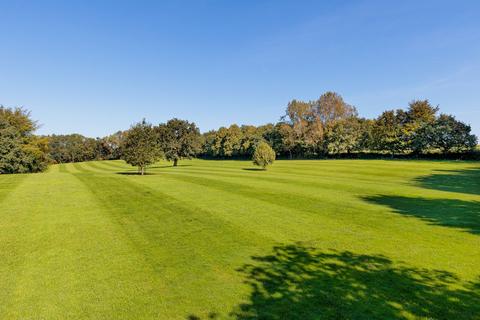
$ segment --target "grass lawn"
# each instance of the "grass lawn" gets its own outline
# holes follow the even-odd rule
[[[0,319],[359,319],[480,319],[480,162],[470,162],[360,160],[278,161],[267,171],[254,170],[249,161],[183,161],[175,168],[164,162],[152,167],[147,176],[131,175],[137,170],[119,161],[92,162],[52,166],[47,173],[37,174],[0,176]]]

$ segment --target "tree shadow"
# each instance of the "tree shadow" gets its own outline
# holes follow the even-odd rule
[[[455,170],[437,170],[438,173],[417,178],[414,180],[423,187],[431,189],[453,192],[465,193],[478,195],[480,192],[480,168],[473,168],[475,169]]]
[[[155,169],[172,168],[176,168],[172,165],[161,165],[157,166],[150,166],[146,169],[148,170]],[[133,171],[116,172],[116,174],[125,175],[139,175],[138,171],[131,170]],[[193,165],[184,164],[180,164],[176,166],[179,167],[189,167]],[[156,175],[160,173],[157,173],[147,172],[149,171],[145,172],[145,175]]]
[[[165,165],[153,166],[149,167],[149,169],[153,169],[168,168],[175,168],[175,167],[172,163],[171,165]],[[178,164],[176,167],[190,167],[193,165],[187,164]]]
[[[249,171],[266,171],[266,169],[260,168],[242,168],[242,170]]]
[[[441,319],[472,319],[478,316],[480,311],[480,295],[478,282],[463,283],[453,274],[445,271],[421,269],[395,264],[386,257],[379,255],[361,255],[346,251],[323,251],[297,243],[293,245],[275,246],[272,254],[253,258],[253,264],[244,265],[239,271],[246,276],[245,283],[251,287],[251,294],[226,317],[240,320],[263,319],[300,319],[304,320],[317,319],[401,319],[418,318]],[[219,315],[212,313],[207,318],[220,319]],[[187,319],[201,319],[197,316],[190,315]]]
[[[115,174],[124,175],[131,176],[129,175],[137,176],[141,176],[141,173],[134,171],[130,171],[132,172],[116,172]],[[145,172],[144,175],[157,175],[160,173]]]
[[[397,196],[390,196],[381,195],[377,196],[363,197],[364,200],[377,204],[388,206],[394,209],[396,213],[419,218],[428,222],[431,224],[462,229],[473,234],[480,234],[480,202],[474,201],[465,201],[453,199],[428,199],[419,197],[417,198]]]

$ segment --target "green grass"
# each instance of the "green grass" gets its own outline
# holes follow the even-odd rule
[[[311,161],[278,161],[267,171],[253,170],[249,161],[183,161],[175,168],[164,162],[150,168],[148,176],[131,175],[137,170],[119,161],[79,163],[53,166],[46,174],[0,176],[0,319],[345,319],[480,319],[480,162],[347,160]]]

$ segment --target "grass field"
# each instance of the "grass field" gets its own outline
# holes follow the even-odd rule
[[[468,162],[360,160],[278,161],[267,171],[254,170],[249,161],[183,161],[175,168],[164,162],[150,168],[148,176],[131,175],[137,170],[119,161],[78,163],[52,166],[46,174],[0,176],[0,319],[395,319],[480,319],[480,163]]]

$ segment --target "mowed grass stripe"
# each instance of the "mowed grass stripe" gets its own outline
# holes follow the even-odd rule
[[[145,297],[151,303],[157,302],[151,293],[160,290],[155,296],[161,296],[161,283],[156,283],[148,275],[148,266],[142,263],[142,256],[130,247],[120,231],[106,219],[103,213],[75,177],[53,172],[46,175],[31,175],[21,189],[16,190],[15,197],[17,201],[7,202],[7,207],[15,216],[9,230],[4,230],[0,236],[3,256],[1,267],[7,266],[7,270],[2,268],[1,276],[3,289],[0,295],[0,319],[50,319],[107,317],[112,314],[124,315],[153,316],[158,315],[161,310],[135,310],[136,306],[146,302]],[[136,297],[144,297],[140,301]],[[55,192],[62,189],[62,193]]]
[[[318,212],[322,210],[324,206],[334,206],[337,208],[335,215],[340,214],[343,209],[358,205],[358,197],[366,194],[370,191],[374,191],[378,190],[379,185],[374,185],[366,186],[355,180],[351,180],[346,182],[341,182],[326,180],[322,183],[313,183],[306,179],[286,179],[271,177],[262,171],[262,176],[249,176],[233,174],[218,174],[204,173],[199,169],[194,171],[187,169],[172,169],[164,173],[169,177],[187,182],[200,184],[208,188],[213,188],[242,195],[246,197],[251,197],[268,202],[274,205],[289,206],[295,209],[299,208],[298,202],[302,202],[302,208],[309,212]],[[387,194],[398,190],[398,186],[389,182],[389,188],[382,186],[382,190]],[[419,190],[414,187],[406,189],[405,195],[416,195]]]
[[[340,179],[360,179],[366,181],[375,181],[379,182],[377,176],[381,167],[374,169],[370,166],[347,167],[343,165],[339,165],[326,160],[319,160],[315,165],[305,166],[307,165],[299,166],[302,161],[296,160],[292,160],[292,165],[289,167],[277,164],[269,169],[271,175],[291,176],[300,177],[320,178],[325,179],[334,178],[335,180]],[[198,163],[203,168],[207,168],[215,172],[242,172],[246,174],[253,174],[257,168],[253,167],[250,163],[244,163],[244,166],[221,166],[204,165],[205,161],[191,161],[192,165],[185,165],[192,169]],[[400,178],[399,181],[405,180],[405,175],[398,175],[396,174],[391,178],[396,177]],[[391,175],[391,170],[384,173],[387,176]],[[336,160],[340,162],[342,160]],[[387,179],[390,181],[393,179]]]
[[[0,203],[9,210],[0,212],[0,281],[5,289],[0,294],[0,318],[94,319],[98,318],[135,319],[185,319],[192,314],[206,320],[211,313],[218,313],[220,318],[238,318],[230,312],[240,309],[243,302],[256,304],[278,318],[282,315],[259,300],[248,283],[260,273],[247,275],[239,270],[246,265],[256,266],[259,262],[253,256],[265,257],[264,263],[290,266],[269,256],[275,246],[313,247],[336,257],[358,257],[359,270],[347,260],[338,265],[325,262],[311,266],[329,269],[331,284],[325,283],[321,286],[330,301],[316,291],[319,287],[300,286],[311,298],[298,291],[302,301],[285,303],[285,308],[297,308],[304,303],[307,318],[316,306],[335,303],[335,307],[327,307],[348,318],[362,310],[362,315],[370,319],[431,317],[440,319],[442,314],[468,320],[476,311],[457,314],[463,302],[467,309],[476,298],[473,285],[479,282],[480,244],[480,220],[474,213],[480,202],[480,190],[474,190],[476,184],[463,185],[459,192],[419,183],[421,177],[450,173],[446,183],[456,182],[465,170],[479,168],[478,163],[385,161],[278,161],[266,172],[241,170],[252,167],[250,161],[219,161],[193,160],[180,162],[181,166],[172,169],[171,163],[161,162],[148,169],[151,175],[143,176],[118,174],[137,170],[121,161],[88,162],[55,166],[45,174],[29,175],[11,191],[1,187],[4,177],[0,176]],[[367,271],[376,267],[363,264],[362,255],[370,255],[392,270],[414,270],[432,278],[422,286],[422,311],[414,303],[420,283],[413,278],[404,282],[388,270],[370,279]],[[446,297],[436,296],[435,282],[441,274],[448,275],[448,286],[463,291],[452,298],[464,297],[455,309],[447,310]],[[347,287],[356,299],[364,292],[360,309],[353,306],[360,301],[344,300],[334,293]],[[308,255],[301,255],[306,268],[292,270],[304,284],[319,284],[301,273],[308,269]],[[271,289],[286,288],[285,298],[298,283],[283,284],[279,277]],[[396,307],[379,307],[379,300],[394,301]],[[282,298],[276,296],[269,300],[275,308],[281,305]],[[273,278],[284,269],[271,269]],[[356,272],[354,278],[349,278],[346,269]],[[392,173],[382,175],[383,169]]]
[[[421,175],[428,175],[435,172],[430,162],[424,161],[420,161],[412,162],[415,166],[410,165],[408,172],[399,172],[388,169],[393,163],[397,166],[408,166],[409,161],[377,160],[356,160],[364,164],[358,165],[355,161],[341,160],[324,160],[306,163],[302,160],[293,160],[291,166],[282,169],[283,164],[280,162],[271,169],[268,174],[247,171],[242,169],[249,169],[248,162],[242,162],[233,166],[231,165],[223,166],[223,163],[228,161],[212,161],[221,165],[211,165],[208,161],[202,160],[184,161],[181,162],[180,167],[183,172],[190,171],[199,171],[202,173],[213,173],[221,175],[252,176],[258,179],[265,179],[275,181],[276,177],[278,182],[303,181],[299,183],[308,186],[311,182],[315,187],[317,182],[325,187],[339,181],[340,188],[344,186],[344,181],[354,181],[356,186],[362,188],[366,185],[372,184],[375,186],[382,185],[395,188],[398,183],[403,183],[407,185],[418,186],[411,178]],[[135,172],[135,168],[129,166],[118,162],[106,161],[101,163],[103,166]],[[160,170],[168,170],[171,164],[166,161],[151,167],[150,171],[156,172]],[[464,162],[465,168],[477,168],[472,163]],[[394,181],[390,175],[393,171],[400,179]],[[452,164],[439,161],[436,165],[443,166]],[[336,169],[325,171],[321,167],[333,167]],[[298,164],[308,165],[309,167],[303,169]],[[385,177],[390,177],[379,180],[378,175]]]
[[[201,203],[206,203],[202,208],[209,209],[215,208],[218,216],[223,219],[227,219],[241,228],[251,230],[255,230],[256,233],[261,233],[282,241],[292,241],[296,238],[311,241],[312,237],[304,237],[310,233],[305,231],[319,231],[325,229],[327,217],[323,216],[319,217],[308,212],[298,211],[298,205],[295,211],[282,205],[264,201],[255,197],[246,197],[239,193],[217,189],[210,191],[206,191],[212,187],[192,185],[188,180],[184,181],[172,180],[169,175],[162,174],[144,177],[137,180],[143,184],[151,186],[153,188],[162,188],[157,185],[150,183],[157,181],[172,182],[164,189],[169,190],[176,185],[180,185],[180,191],[176,193],[181,195],[181,201],[188,201],[188,194],[193,194],[193,198],[188,202],[197,206]],[[337,217],[332,217],[329,222],[336,227],[331,227],[329,232],[340,233],[355,233],[354,227],[346,228]],[[315,222],[315,220],[324,222],[321,224]],[[168,193],[175,198],[175,193]],[[219,204],[218,199],[223,199]]]
[[[356,198],[357,204],[350,207],[344,207],[343,214],[339,212],[341,204],[320,199],[316,202],[321,209],[310,208],[310,213],[304,201],[289,203],[279,194],[272,192],[266,194],[261,190],[246,186],[228,185],[216,186],[207,179],[184,176],[178,173],[156,176],[151,176],[143,180],[144,183],[158,179],[177,178],[183,176],[181,182],[199,184],[198,192],[206,194],[214,194],[232,204],[229,209],[235,211],[235,203],[243,208],[238,215],[234,213],[228,213],[247,227],[250,227],[247,219],[255,219],[259,224],[266,223],[263,227],[265,233],[273,234],[275,230],[308,241],[314,239],[332,241],[327,236],[341,238],[351,238],[351,244],[347,240],[345,245],[352,249],[358,245],[363,248],[370,242],[384,242],[383,246],[389,246],[388,252],[400,253],[420,257],[431,252],[431,241],[439,244],[444,243],[447,238],[450,242],[450,246],[460,248],[467,245],[475,251],[479,245],[478,238],[474,236],[467,236],[471,241],[465,241],[465,236],[452,228],[445,228],[431,225],[421,219],[399,215],[381,206],[366,203]],[[449,251],[456,256],[461,250],[440,247],[444,250]],[[204,196],[203,201],[209,201],[208,205],[212,206],[215,199]],[[238,217],[245,218],[245,212],[252,212],[253,216],[243,220]],[[385,239],[378,239],[377,235],[386,232]],[[266,197],[271,197],[267,204],[262,200]],[[474,264],[478,260],[474,258],[469,262]],[[301,235],[310,234],[309,239]],[[277,195],[282,199],[274,200]],[[244,189],[249,194],[243,195]],[[283,238],[277,234],[278,240]],[[271,219],[278,216],[278,220]],[[255,228],[262,228],[256,224]],[[334,243],[339,241],[333,238]],[[290,230],[285,230],[285,225]],[[224,194],[229,192],[230,196]],[[277,221],[270,226],[273,221]],[[206,191],[213,188],[210,192]]]
[[[208,161],[200,160],[184,161],[182,166],[175,168],[164,162],[151,167],[149,172],[179,172],[186,173],[188,172],[201,174],[209,177],[242,178],[248,179],[254,183],[261,181],[269,181],[288,185],[288,191],[294,190],[293,185],[301,187],[298,191],[303,190],[303,192],[312,194],[324,192],[326,190],[338,190],[340,194],[344,194],[347,187],[350,194],[361,195],[376,191],[381,185],[383,194],[398,194],[398,184],[413,187],[409,189],[405,189],[402,195],[407,196],[415,196],[418,192],[418,183],[407,177],[403,177],[400,181],[389,179],[383,179],[379,182],[378,177],[372,176],[372,171],[378,173],[380,169],[376,168],[354,175],[336,170],[334,174],[330,173],[321,175],[311,174],[299,174],[298,169],[293,166],[289,173],[283,173],[273,170],[267,173],[263,172],[255,172],[242,170],[236,166],[231,166],[227,169],[217,168],[203,165]],[[113,165],[111,161],[103,161],[94,164],[96,171],[101,172],[101,171],[132,172],[136,172],[136,168],[117,162]],[[427,190],[423,189],[421,194],[433,198],[437,198],[454,199],[458,198],[458,194],[435,190]],[[328,161],[317,161],[316,166],[323,164],[328,165]],[[461,196],[469,200],[476,200],[475,196]],[[422,170],[422,175],[434,172],[431,168],[427,173]],[[337,165],[335,161],[342,162],[345,160],[334,160],[333,164]],[[471,163],[466,162],[467,168],[471,167]],[[391,164],[393,161],[382,161]],[[418,161],[424,166],[426,165],[422,161]],[[402,164],[406,161],[396,161]],[[311,168],[310,172],[313,172],[315,168]],[[343,165],[339,167],[347,167]]]
[[[18,175],[2,175],[0,181],[0,205],[5,198],[17,188],[21,185],[21,183],[29,176],[24,174],[20,174]]]
[[[194,310],[203,305],[217,306],[218,310],[226,310],[230,305],[219,302],[209,294],[212,290],[225,296],[232,296],[232,301],[238,300],[242,291],[233,292],[231,283],[224,281],[228,279],[238,286],[242,281],[235,270],[239,264],[257,251],[260,244],[264,243],[266,249],[274,244],[273,240],[233,226],[207,212],[195,207],[187,207],[177,200],[161,192],[135,183],[131,177],[106,177],[85,172],[85,174],[76,174],[77,178],[85,184],[110,213],[111,217],[121,226],[134,244],[145,256],[154,269],[161,270],[163,279],[168,283],[174,283],[167,295],[161,298],[169,305],[173,306],[180,301],[192,304],[190,309]],[[186,295],[194,289],[198,292],[194,297]],[[83,167],[96,167],[87,162]],[[237,250],[230,249],[237,246]],[[216,252],[213,257],[211,251]]]
[[[129,165],[123,161],[121,160],[116,160],[114,161],[101,161],[100,160],[99,165],[103,167],[105,171],[113,172],[117,171],[128,170],[134,170],[138,171],[137,169]]]
[[[294,172],[300,174],[315,175],[319,175],[352,174],[368,175],[386,177],[390,180],[395,177],[402,179],[422,173],[429,173],[436,168],[440,168],[445,169],[449,167],[453,169],[458,168],[458,165],[465,166],[476,166],[470,162],[459,162],[457,166],[452,166],[452,162],[444,162],[440,161],[436,162],[419,160],[421,161],[385,160],[293,160],[285,161],[279,160],[275,165],[271,167],[272,171],[284,173]],[[230,161],[203,161],[205,166],[218,169],[229,168],[254,168],[251,163],[244,161],[231,161],[234,165],[224,164]],[[397,170],[391,170],[393,165]],[[402,168],[409,169],[402,172]],[[215,165],[216,163],[221,165]]]
[[[285,204],[281,201],[287,201],[287,205],[290,203],[286,197],[294,198],[296,200],[301,199],[305,203],[321,203],[322,209],[328,209],[329,202],[337,207],[337,211],[340,210],[340,211],[336,213],[336,219],[342,219],[342,216],[338,214],[343,210],[340,208],[344,208],[343,211],[349,211],[349,203],[354,205],[353,209],[363,209],[358,211],[361,212],[366,208],[355,208],[355,199],[348,200],[344,195],[342,199],[342,204],[343,205],[339,206],[338,195],[336,199],[335,194],[327,193],[328,196],[325,200],[325,197],[316,202],[315,200],[309,197],[308,199],[302,198],[302,194],[309,192],[306,189],[296,188],[295,192],[287,191],[291,192],[284,196],[280,197],[282,200],[278,200],[274,197],[271,202],[275,204],[276,203]],[[247,192],[250,192],[250,198],[253,193],[253,197],[256,197],[264,195],[270,195],[272,191],[257,188],[253,181],[248,181],[247,185],[242,185],[243,188],[247,187]],[[191,167],[181,167],[167,171],[170,173],[183,174],[187,175],[184,181],[188,181],[192,175],[188,175],[189,170]],[[224,185],[216,189],[221,190],[243,190],[237,185],[236,184],[226,186]],[[205,182],[204,186],[214,186],[205,176],[203,176],[200,182]],[[369,220],[373,220],[371,215],[367,218],[362,220],[362,223]],[[417,191],[410,191],[410,194],[415,195]],[[384,215],[384,208],[382,208],[378,211],[382,211],[382,215]],[[218,175],[209,175],[209,177],[217,177]],[[312,210],[314,211],[320,209],[314,207]],[[322,190],[322,195],[325,195],[325,190]],[[269,187],[275,186],[270,183]],[[297,204],[293,204],[294,207],[297,207]],[[228,175],[227,178],[231,178]],[[276,190],[275,193],[279,193]],[[242,195],[245,196],[244,192]],[[345,185],[343,189],[345,190]],[[280,190],[283,192],[285,190]],[[315,194],[312,196],[315,197]],[[241,177],[245,179],[245,177]]]
[[[187,168],[175,169],[160,171],[169,174],[180,173],[200,177],[217,177],[223,180],[229,180],[244,181],[249,184],[258,185],[268,185],[274,187],[276,185],[280,188],[291,193],[314,195],[325,192],[329,192],[333,193],[338,192],[345,196],[345,191],[349,191],[350,195],[357,194],[363,194],[369,191],[377,190],[380,184],[385,191],[392,190],[397,190],[399,182],[394,182],[390,181],[384,182],[380,182],[369,179],[363,179],[343,178],[333,179],[327,176],[315,176],[299,175],[295,173],[282,174],[275,171],[263,172],[253,172],[243,173],[236,170],[224,171],[220,172],[192,166]],[[410,182],[402,181],[401,183],[407,186],[415,187]]]
[[[192,188],[190,183],[181,183],[169,179],[163,174],[160,178],[163,183],[163,186],[153,185],[145,182],[151,181],[155,181],[158,176],[148,176],[142,177],[134,176],[112,175],[101,170],[102,163],[83,163],[78,165],[82,167],[85,173],[93,174],[98,174],[100,179],[106,179],[99,175],[106,174],[109,176],[109,181],[122,184],[129,185],[134,189],[139,187],[143,188],[146,194],[150,194],[157,197],[154,202],[150,204],[155,208],[165,209],[169,212],[173,212],[169,206],[170,204],[174,205],[175,211],[181,214],[185,211],[193,211],[197,217],[206,217],[211,216],[219,221],[223,221],[224,220],[222,215],[218,216],[219,215],[212,216],[212,211],[202,209],[195,204],[195,201],[185,202],[184,192],[185,192]],[[250,238],[252,234],[248,232],[246,239]],[[260,235],[256,235],[262,238],[268,239],[267,237]],[[162,190],[169,190],[172,192],[162,192]],[[213,221],[209,221],[206,225],[213,223]],[[220,226],[214,226],[215,229]],[[195,196],[199,196],[198,192]],[[93,168],[94,171],[89,171]]]
[[[324,196],[323,199],[318,199],[324,204],[333,201],[338,207],[338,202],[340,202],[336,198],[334,192],[333,194],[325,193],[323,189],[321,192]],[[181,172],[182,174],[189,170],[194,166],[188,166],[183,167],[175,168],[170,168],[165,172],[172,173],[177,173]],[[402,190],[405,195],[410,196],[416,195],[418,193],[418,189],[410,188],[410,192],[406,193],[405,190]],[[292,195],[298,197],[304,194],[308,194],[308,189],[296,188],[294,189],[300,189],[296,191],[301,195]],[[348,202],[355,202],[354,198],[349,201],[344,195],[342,201],[342,207],[347,206]],[[255,181],[248,181],[248,186],[255,190],[257,181],[260,179],[255,179]],[[398,192],[398,187],[391,183],[389,183],[393,186],[391,192],[392,193]],[[368,188],[362,188],[362,194],[368,193]],[[260,195],[265,191],[261,189],[257,190]],[[287,188],[286,191],[292,193],[292,188]],[[315,197],[319,190],[317,190],[313,193],[313,197]],[[431,195],[429,196],[435,195],[436,191],[430,191]],[[343,192],[349,189],[343,185]],[[208,177],[216,177],[219,175],[215,175],[211,174],[213,175],[208,175]],[[354,185],[356,184],[360,185],[361,184],[354,180]],[[236,186],[232,186],[232,188],[225,188],[231,190]],[[355,190],[350,190],[351,195]],[[275,184],[267,184],[271,187]],[[455,194],[449,196],[454,198]],[[231,178],[231,176],[226,176],[227,178]],[[205,180],[205,176],[201,179]],[[267,174],[262,172],[261,174]],[[219,190],[223,190],[220,187]],[[159,167],[164,167],[162,166],[156,166]],[[380,210],[385,210],[381,208]],[[242,177],[246,179],[246,177]],[[339,185],[342,186],[342,184]],[[345,192],[342,193],[345,194]]]
[[[210,216],[209,212],[203,211],[194,206],[188,208],[178,199],[164,193],[157,189],[150,188],[139,181],[139,177],[114,177],[94,176],[88,171],[84,171],[86,175],[76,175],[86,184],[93,189],[102,189],[101,193],[105,195],[104,191],[117,188],[121,185],[125,185],[125,193],[114,192],[112,195],[105,194],[112,199],[104,199],[105,203],[115,203],[107,200],[116,200],[120,202],[124,200],[129,201],[135,199],[141,202],[145,201],[144,209],[147,210],[151,207],[152,212],[161,212],[171,214],[183,215],[185,212],[203,218],[207,218]],[[211,220],[204,225],[215,224],[215,221]],[[87,163],[86,167],[91,168],[97,166]],[[90,177],[93,182],[86,181],[86,177]],[[213,225],[212,228],[217,230],[218,226]],[[94,188],[95,184],[101,188]],[[120,209],[124,205],[119,205]],[[125,197],[126,194],[130,196]],[[251,236],[250,234],[246,239]]]
[[[271,181],[286,182],[292,181],[311,188],[316,186],[330,189],[339,187],[342,192],[345,187],[345,182],[352,182],[350,187],[360,189],[363,191],[367,188],[376,189],[381,185],[385,191],[391,190],[396,193],[398,189],[398,184],[403,184],[406,186],[418,187],[418,182],[413,181],[413,177],[426,176],[436,172],[433,168],[428,168],[424,161],[412,162],[416,166],[411,166],[407,171],[398,173],[397,171],[388,169],[388,165],[399,164],[404,166],[407,161],[389,161],[367,160],[367,164],[360,166],[364,167],[371,163],[375,165],[367,170],[356,170],[352,172],[352,168],[344,164],[345,160],[326,160],[316,161],[311,168],[302,173],[301,169],[297,168],[297,164],[304,161],[291,161],[292,165],[286,170],[280,170],[276,165],[267,173],[242,170],[247,168],[239,166],[219,166],[205,165],[209,161],[199,160],[192,161],[183,161],[186,165],[180,168],[184,172],[189,171],[198,172],[207,174],[209,171],[213,175],[237,176],[254,177],[259,180],[265,179]],[[159,166],[154,166],[150,171],[168,170],[163,164]],[[402,178],[396,179],[387,176],[393,171]],[[472,163],[466,162],[461,164],[468,168],[476,168]],[[442,196],[458,198],[458,194],[445,194]],[[323,167],[335,166],[335,170],[329,170],[325,171]],[[431,196],[438,193],[445,193],[442,191],[432,190]],[[413,194],[419,190],[412,189]],[[379,180],[378,175],[384,176]],[[422,193],[429,192],[422,189]],[[443,165],[443,162],[439,162],[438,165]],[[215,163],[221,163],[221,161],[215,161]],[[420,171],[417,167],[423,168]],[[282,162],[278,163],[283,166]],[[173,170],[178,168],[170,168]],[[349,190],[353,192],[356,190]]]

